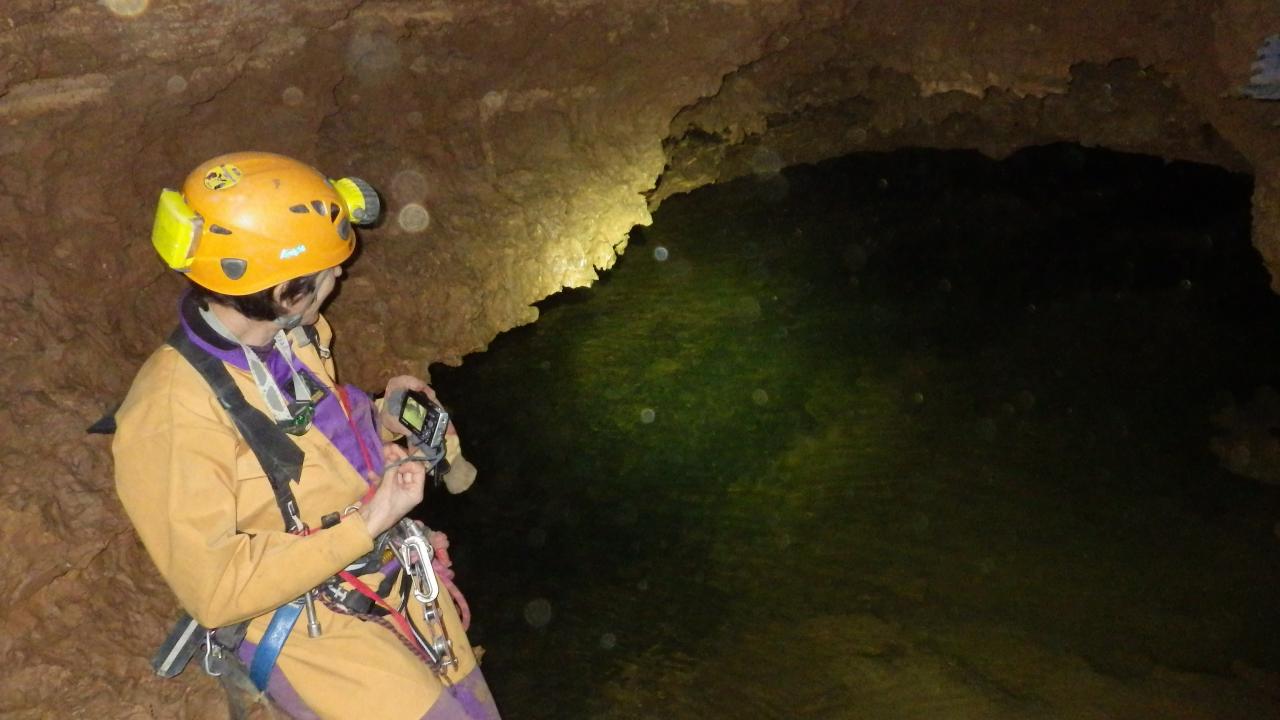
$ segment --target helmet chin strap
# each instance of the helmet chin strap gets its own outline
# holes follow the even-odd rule
[[[315,290],[305,296],[306,300],[303,311],[295,314],[287,315],[281,315],[273,320],[275,325],[285,331],[290,331],[300,326],[308,308],[315,299]],[[277,299],[277,306],[282,306],[282,303]]]
[[[299,313],[293,315],[278,317],[273,321],[277,326],[286,331],[292,330],[298,327],[302,324],[304,313]]]
[[[281,391],[270,371],[255,351],[248,346],[226,327],[210,309],[200,309],[201,318],[216,332],[239,345],[246,358],[246,362],[258,388],[271,413],[277,422],[293,422],[295,418],[288,400]],[[289,368],[293,383],[294,397],[299,400],[310,397],[309,388],[295,365],[293,354],[284,329],[277,331],[273,339],[276,350],[281,354]],[[278,322],[294,318],[300,323],[301,314],[275,320]]]

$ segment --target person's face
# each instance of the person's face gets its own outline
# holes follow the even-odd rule
[[[314,293],[299,298],[287,306],[287,315],[302,314],[302,325],[311,325],[317,322],[321,307],[336,287],[337,280],[342,274],[342,266],[336,266],[319,272],[316,279],[316,288]]]

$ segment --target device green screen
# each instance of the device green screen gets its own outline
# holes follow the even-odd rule
[[[420,432],[423,428],[426,417],[426,408],[411,397],[406,397],[402,412],[400,418],[402,423],[415,432]]]

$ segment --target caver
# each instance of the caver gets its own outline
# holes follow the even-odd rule
[[[189,174],[180,191],[166,190],[161,197],[152,240],[162,259],[192,282],[179,304],[179,324],[167,343],[146,360],[116,416],[115,458],[117,492],[151,558],[187,613],[156,657],[157,672],[173,674],[192,658],[214,673],[243,674],[294,717],[496,718],[498,714],[465,633],[466,607],[453,585],[445,538],[404,517],[421,500],[428,474],[440,476],[453,492],[465,489],[475,472],[459,453],[456,434],[423,381],[405,375],[390,379],[385,390],[399,411],[393,416],[356,387],[337,383],[329,325],[319,313],[357,245],[353,225],[373,223],[379,213],[377,193],[359,179],[330,180],[303,162],[267,153],[240,153],[213,158]],[[404,432],[411,434],[408,450],[391,441]]]

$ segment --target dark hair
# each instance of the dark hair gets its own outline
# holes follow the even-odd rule
[[[209,302],[229,307],[250,319],[271,321],[285,315],[285,306],[274,299],[275,288],[281,288],[280,296],[283,303],[290,303],[315,291],[318,273],[289,280],[279,285],[246,295],[238,296],[219,293],[191,282],[191,296],[203,307],[207,307]]]

